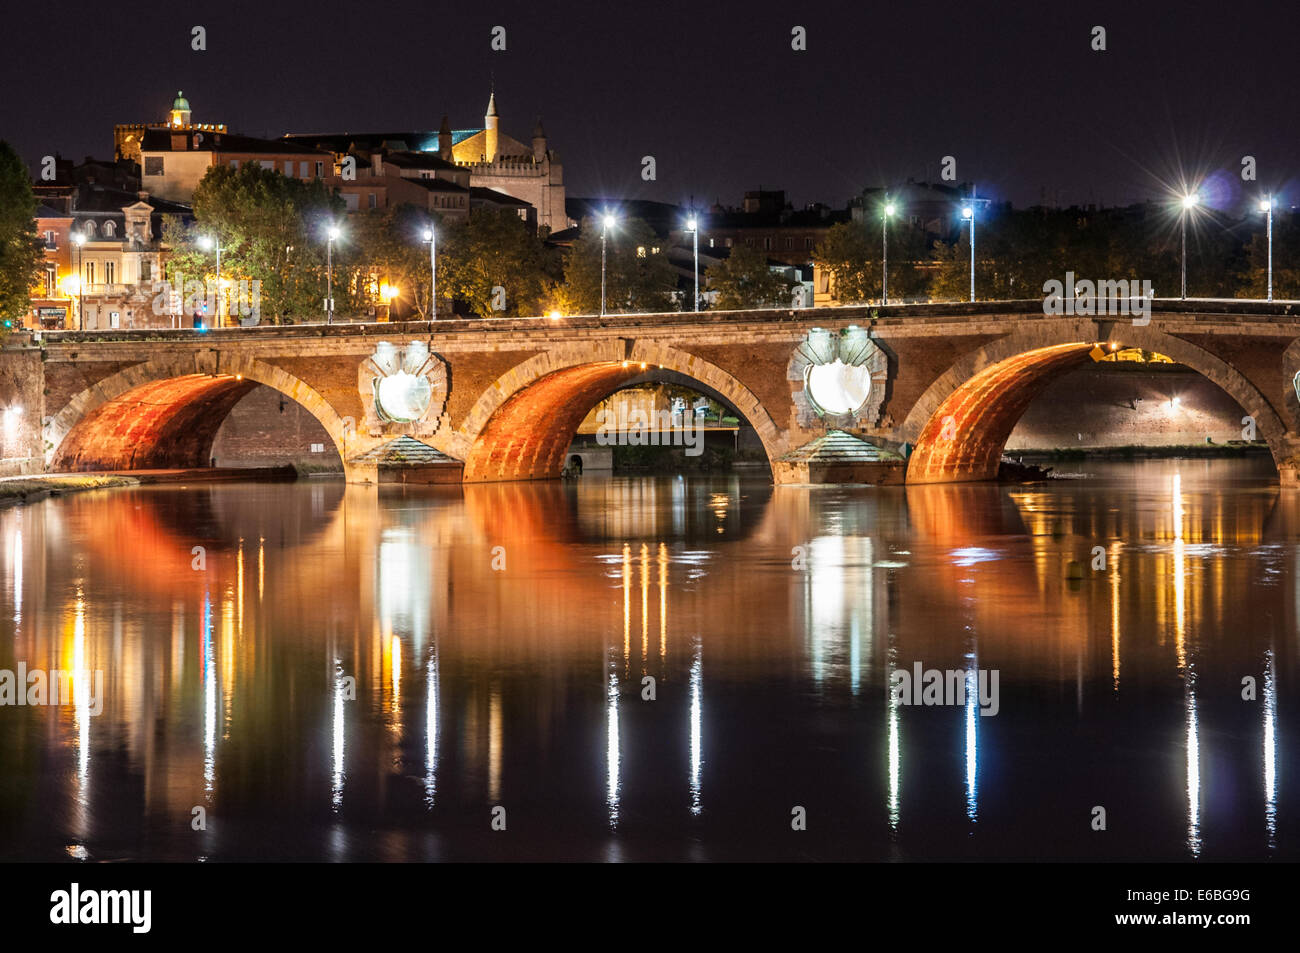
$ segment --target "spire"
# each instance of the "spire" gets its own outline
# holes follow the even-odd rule
[[[487,112],[484,119],[484,148],[483,159],[488,162],[495,162],[497,158],[499,141],[497,108],[495,102],[494,79],[493,81]]]
[[[453,161],[452,145],[453,147],[452,134],[450,127],[448,115],[444,114],[438,132],[438,149],[440,158],[446,161]]]

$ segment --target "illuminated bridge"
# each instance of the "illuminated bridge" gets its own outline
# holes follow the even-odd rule
[[[9,473],[205,467],[217,429],[236,402],[259,383],[280,392],[314,415],[334,443],[351,481],[372,482],[388,448],[422,446],[447,481],[481,482],[556,478],[578,425],[596,403],[646,372],[669,371],[734,409],[756,431],[778,482],[859,479],[876,482],[940,483],[992,479],[1008,436],[1030,402],[1053,378],[1116,349],[1139,348],[1161,354],[1203,375],[1237,401],[1271,451],[1284,484],[1295,485],[1300,464],[1300,411],[1293,382],[1300,369],[1300,302],[1156,300],[1148,318],[1047,316],[1039,299],[1015,302],[518,319],[475,319],[412,323],[305,325],[210,330],[62,332],[11,336],[0,353],[0,393]],[[879,453],[876,462],[850,471],[798,469],[789,462],[813,458],[829,437]]]

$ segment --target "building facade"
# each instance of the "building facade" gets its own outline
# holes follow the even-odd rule
[[[339,169],[348,156],[368,158],[377,151],[389,156],[420,154],[438,159],[468,173],[468,187],[501,193],[533,207],[537,226],[546,233],[559,231],[573,224],[565,212],[564,172],[557,153],[551,147],[539,118],[528,145],[502,132],[493,92],[481,127],[452,129],[445,116],[438,131],[408,131],[369,133],[296,133],[283,136],[281,141],[331,152]],[[518,203],[498,203],[505,207],[518,208]],[[491,204],[485,197],[472,204]]]

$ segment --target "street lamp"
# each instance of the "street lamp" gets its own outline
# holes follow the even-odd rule
[[[686,223],[687,229],[692,232],[693,238],[694,272],[694,310],[698,313],[700,300],[699,293],[698,246],[698,220],[692,216]]]
[[[198,243],[201,248],[208,250],[215,248],[216,260],[216,280],[218,297],[216,326],[221,327],[225,325],[222,319],[224,297],[221,278],[221,247],[219,239],[204,235],[199,238]]]
[[[607,213],[603,218],[602,240],[601,247],[601,306],[600,313],[602,317],[606,314],[606,243],[609,230],[616,225],[616,219],[614,215]]]
[[[78,251],[77,257],[78,319],[78,330],[85,330],[84,325],[84,252],[83,248],[86,238],[84,232],[74,231],[71,236],[72,240]]]
[[[887,221],[896,211],[895,205],[891,202],[887,202],[883,208],[882,221],[882,305],[887,303]]]
[[[1188,212],[1199,204],[1199,195],[1194,191],[1183,196],[1181,201],[1182,209],[1180,217],[1181,243],[1181,267],[1180,290],[1181,298],[1185,300],[1187,296],[1186,289],[1186,223]]]
[[[1271,302],[1273,298],[1272,285],[1272,212],[1274,205],[1273,197],[1269,196],[1258,203],[1260,210],[1266,212],[1267,220],[1267,300]]]
[[[332,322],[334,311],[334,304],[332,296],[332,245],[340,237],[340,229],[336,226],[328,226],[327,231],[327,294],[325,302],[327,317],[327,324]]]
[[[434,231],[431,227],[425,229],[423,235],[425,240],[430,246],[431,287],[430,300],[430,322],[436,319],[436,236]]]
[[[975,302],[975,211],[973,203],[962,208],[962,217],[969,221],[970,229],[970,302]]]

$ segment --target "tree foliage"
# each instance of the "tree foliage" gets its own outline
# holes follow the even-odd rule
[[[37,204],[24,163],[8,143],[0,140],[0,322],[19,327],[30,309],[32,288],[40,280],[43,257],[41,241],[37,238],[34,215]]]
[[[621,221],[608,235],[606,270],[606,289],[607,311],[613,313],[666,311],[673,307],[673,294],[676,289],[676,274],[660,246],[661,242],[649,225],[637,218]],[[599,314],[601,295],[601,260],[602,224],[589,218],[584,224],[581,235],[573,244],[565,271],[565,284],[556,297],[563,310],[571,314]]]
[[[710,288],[717,293],[715,307],[722,310],[740,310],[754,308],[790,307],[792,303],[792,293],[795,283],[770,268],[765,254],[749,245],[735,245],[727,259],[708,269],[706,273]]]
[[[446,231],[446,240],[439,248],[439,295],[448,295],[466,303],[474,313],[483,316],[526,316],[540,314],[543,300],[552,281],[555,268],[542,242],[515,213],[505,209],[493,210],[476,210],[467,221]],[[500,301],[496,288],[502,289],[505,308],[495,308]]]
[[[186,229],[174,220],[165,226],[164,239],[174,249],[166,267],[169,281],[215,276],[215,250],[202,249],[197,239],[205,236],[219,241],[222,249],[222,275],[225,279],[260,281],[263,319],[278,323],[319,319],[326,291],[326,226],[340,218],[345,204],[318,180],[303,181],[250,163],[235,169],[216,165],[205,174],[193,196],[194,227]],[[344,278],[355,265],[356,247],[344,234],[333,248],[335,312],[347,313],[357,306],[359,295],[356,282]]]

